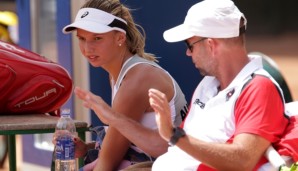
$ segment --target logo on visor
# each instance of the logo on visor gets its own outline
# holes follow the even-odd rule
[[[84,14],[80,17],[82,18],[86,17],[89,13],[87,10],[85,13],[84,11]]]

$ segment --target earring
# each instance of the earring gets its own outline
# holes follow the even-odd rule
[[[122,44],[120,42],[119,46],[121,47]]]

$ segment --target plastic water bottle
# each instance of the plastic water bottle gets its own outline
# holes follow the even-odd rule
[[[70,115],[70,111],[69,109],[65,109],[61,111],[61,116],[57,123],[56,127],[55,134],[57,137],[55,152],[56,157],[55,162],[55,171],[77,171],[77,168],[75,156],[75,146],[73,141],[72,136],[76,134],[76,130],[74,122],[71,118]]]

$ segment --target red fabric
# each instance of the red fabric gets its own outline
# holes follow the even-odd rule
[[[211,168],[204,164],[200,164],[198,168],[197,167],[197,171],[218,171],[215,169]],[[268,162],[266,158],[264,157],[262,157],[262,158],[259,163],[258,163],[253,171],[257,171],[259,167],[261,167],[263,164]]]
[[[294,116],[293,115],[290,119],[290,123],[287,127],[285,132],[281,139],[275,145],[274,143],[274,147],[278,152],[279,154],[287,156],[291,156],[296,163],[298,160],[298,115]]]
[[[203,164],[200,164],[197,170],[198,171],[216,171],[216,170],[207,166]]]
[[[251,133],[262,136],[266,139],[271,142],[277,142],[280,138],[288,124],[288,119],[284,115],[284,105],[280,95],[277,89],[273,83],[268,78],[261,76],[256,76],[246,87],[242,92],[239,97],[236,103],[235,108],[235,122],[236,126],[235,135],[242,133]]]

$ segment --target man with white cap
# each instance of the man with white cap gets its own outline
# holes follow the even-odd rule
[[[190,105],[188,114],[181,127],[174,127],[169,120],[169,108],[162,92],[154,89],[149,90],[149,101],[155,111],[160,134],[170,145],[167,152],[161,156],[154,162],[152,171],[182,171],[186,170],[209,171],[214,170],[243,171],[260,170],[267,161],[263,154],[269,146],[279,140],[288,122],[284,115],[284,102],[282,92],[279,86],[274,80],[262,67],[261,58],[248,56],[245,46],[245,32],[247,23],[246,18],[239,10],[231,0],[205,0],[194,5],[190,8],[183,24],[168,30],[164,32],[164,39],[169,42],[185,41],[187,46],[186,55],[191,57],[195,66],[204,77],[195,90]]]

